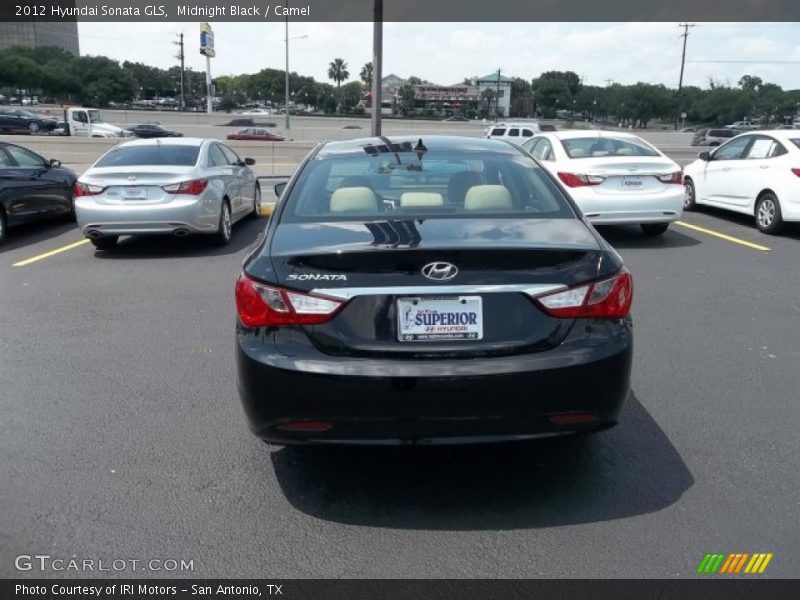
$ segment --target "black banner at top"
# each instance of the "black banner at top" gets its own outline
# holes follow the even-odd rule
[[[793,22],[800,21],[800,1],[796,0],[454,0],[383,0],[383,20],[389,22],[603,22],[658,21]],[[373,22],[376,0],[84,0],[4,0],[0,5],[0,21],[114,21],[169,22],[228,21],[237,22],[282,21],[287,18],[296,22]]]

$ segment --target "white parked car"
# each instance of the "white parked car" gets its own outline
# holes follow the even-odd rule
[[[646,235],[660,235],[668,229],[669,224],[681,218],[683,203],[683,178],[680,166],[644,140],[632,134],[617,132],[592,130],[588,131],[571,131],[539,133],[521,146],[532,155],[566,187],[569,193],[588,220],[595,224],[639,224]]]
[[[691,211],[698,205],[708,205],[754,216],[758,229],[769,234],[779,233],[785,222],[800,221],[800,132],[795,130],[771,130],[750,132],[738,135],[712,151],[701,153],[699,158],[685,168],[685,193],[684,208]]]
[[[262,108],[256,108],[254,109],[247,110],[240,113],[241,115],[250,116],[265,116],[273,114],[270,109]]]

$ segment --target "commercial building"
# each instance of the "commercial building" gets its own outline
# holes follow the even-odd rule
[[[38,47],[51,46],[62,48],[77,56],[79,52],[78,24],[74,22],[0,22],[0,49],[16,46],[20,46],[32,48]]]
[[[461,113],[482,110],[492,114],[497,110],[502,117],[508,117],[510,108],[512,79],[498,74],[491,74],[477,80],[474,84],[437,85],[427,82],[413,86],[414,94],[414,108],[420,110],[431,109],[444,113]],[[382,79],[382,97],[384,105],[391,102],[397,108],[401,103],[401,89],[407,84],[407,80],[391,73]]]

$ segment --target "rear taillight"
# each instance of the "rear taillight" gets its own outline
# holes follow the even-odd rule
[[[658,180],[664,183],[669,184],[674,184],[683,185],[683,175],[682,171],[677,171],[672,173],[657,176]]]
[[[247,327],[257,327],[319,324],[331,319],[344,303],[337,300],[301,293],[259,283],[250,278],[246,274],[242,274],[236,283],[235,294],[236,305],[240,321]]]
[[[791,168],[792,172],[797,176],[800,177],[800,168]]]
[[[560,318],[623,318],[629,314],[633,297],[633,287],[631,273],[624,268],[612,277],[575,287],[562,291],[540,296],[534,299],[549,315]]]
[[[558,172],[558,177],[563,183],[569,187],[578,187],[600,185],[605,179],[605,177],[594,175],[578,174],[574,173]]]
[[[161,187],[166,193],[175,194],[198,195],[205,190],[208,184],[208,179],[196,179],[179,183],[163,186]]]
[[[88,196],[97,195],[103,192],[105,188],[100,186],[92,185],[80,182],[75,182],[73,186],[72,192],[74,197]]]

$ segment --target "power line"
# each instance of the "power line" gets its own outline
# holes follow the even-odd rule
[[[800,64],[800,60],[691,60],[687,62],[694,63],[725,64]]]

